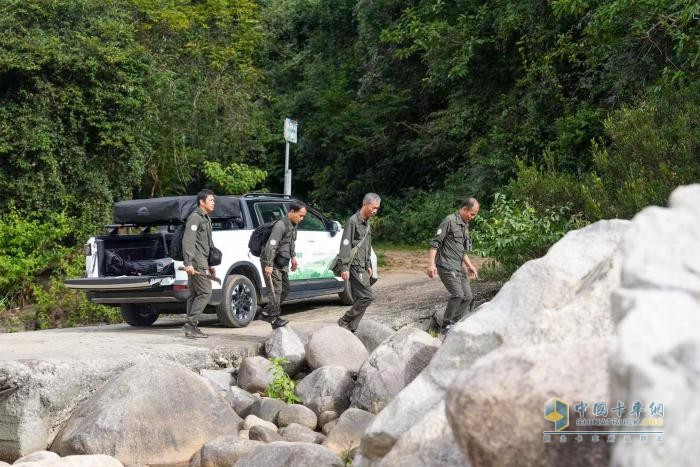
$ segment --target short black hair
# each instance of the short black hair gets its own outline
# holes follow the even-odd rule
[[[307,208],[306,204],[300,201],[292,201],[289,205],[289,211],[292,211],[297,212],[301,210],[301,209],[305,209]]]
[[[475,206],[474,205],[478,204],[478,200],[474,197],[466,197],[463,201],[460,207],[461,208],[471,209]]]
[[[207,197],[210,195],[215,196],[215,192],[209,189],[202,189],[202,190],[198,192],[197,197],[198,204],[202,201],[206,201]]]

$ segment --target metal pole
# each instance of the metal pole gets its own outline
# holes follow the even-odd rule
[[[285,148],[285,156],[284,179],[284,195],[291,195],[291,178],[288,174],[289,170],[289,143],[287,140]]]

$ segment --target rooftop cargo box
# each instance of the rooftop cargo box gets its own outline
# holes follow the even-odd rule
[[[184,222],[197,205],[195,196],[174,196],[157,198],[141,199],[116,202],[113,207],[113,218],[115,224],[155,225]],[[220,219],[241,218],[240,197],[228,196],[216,196],[216,202],[215,211],[211,214],[211,218]]]

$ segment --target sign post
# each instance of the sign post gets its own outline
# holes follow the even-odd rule
[[[297,143],[297,131],[298,123],[294,120],[286,118],[284,124],[284,138],[286,143],[285,148],[284,184],[284,195],[291,195],[291,187],[292,173],[290,168],[289,170],[289,143]]]

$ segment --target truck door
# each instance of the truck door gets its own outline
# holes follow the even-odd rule
[[[290,280],[305,280],[334,279],[333,273],[328,268],[331,261],[338,253],[337,248],[338,241],[333,239],[328,228],[328,223],[317,213],[308,207],[304,220],[299,224],[296,245],[296,250],[298,265],[298,270],[289,275]]]

